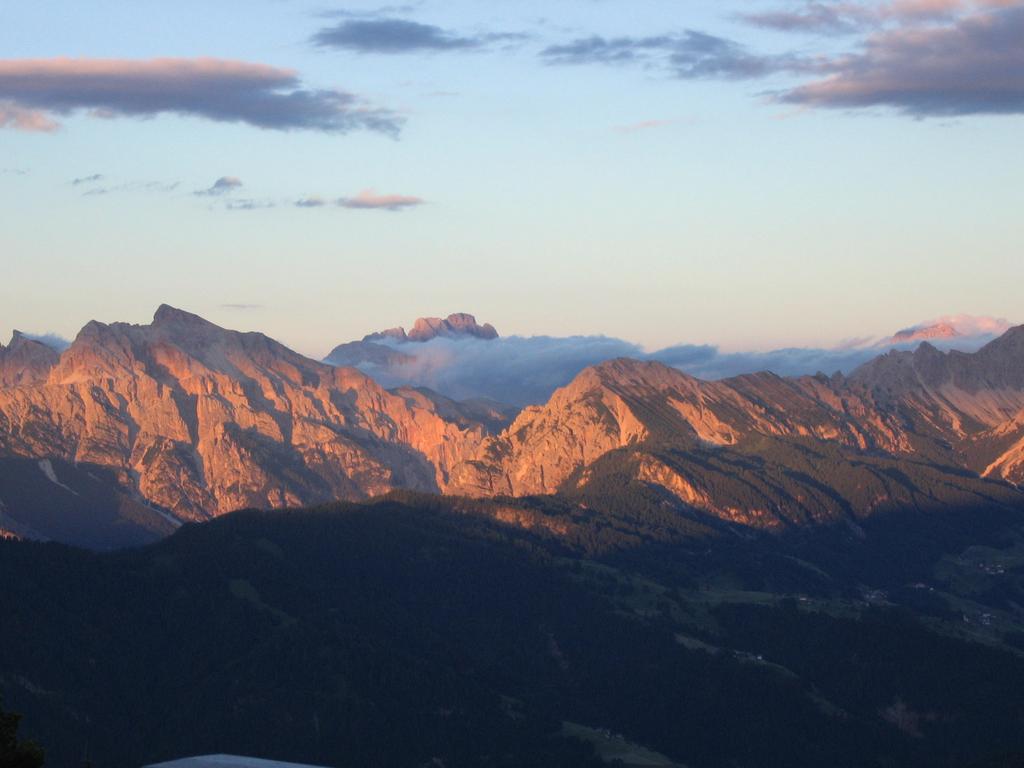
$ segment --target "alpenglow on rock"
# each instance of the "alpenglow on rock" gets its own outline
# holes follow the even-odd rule
[[[113,470],[124,485],[181,520],[194,520],[249,506],[274,507],[308,504],[340,498],[359,499],[400,487],[430,491],[444,490],[450,468],[474,451],[486,431],[471,420],[442,416],[432,397],[412,390],[387,392],[360,371],[321,364],[304,357],[261,334],[227,331],[192,314],[162,305],[150,325],[88,323],[44,378],[26,385],[0,389],[0,455],[59,459]]]
[[[899,508],[926,510],[1024,504],[1024,496],[1015,485],[1024,481],[1024,326],[1010,330],[975,353],[943,352],[930,344],[879,356],[850,375],[783,377],[766,372],[707,382],[660,363],[621,358],[588,367],[542,405],[524,408],[513,420],[510,411],[483,401],[456,402],[424,388],[385,389],[363,372],[311,361],[261,334],[228,331],[187,312],[162,306],[150,325],[88,323],[58,359],[33,347],[15,381],[0,386],[0,460],[27,460],[33,478],[51,493],[74,492],[73,473],[80,470],[119,484],[111,498],[136,500],[178,521],[202,519],[245,507],[290,507],[337,499],[361,499],[399,488],[476,497],[595,493],[584,504],[611,503],[604,489],[635,485],[658,489],[682,511],[765,529],[851,519]],[[19,515],[1,486],[0,527],[19,535],[30,528],[41,537],[58,535]]]
[[[340,366],[367,366],[384,368],[397,367],[414,363],[414,355],[399,350],[395,346],[413,343],[425,343],[434,339],[471,339],[490,340],[497,339],[500,335],[490,323],[479,325],[473,315],[465,313],[454,313],[445,318],[434,317],[417,319],[408,333],[402,326],[368,334],[361,340],[341,344],[334,348],[323,361],[329,364]]]
[[[473,315],[465,313],[453,313],[446,318],[432,317],[417,319],[408,334],[402,327],[390,329],[365,336],[363,341],[372,341],[391,340],[399,342],[425,342],[437,337],[472,337],[488,340],[498,338],[497,330],[489,323],[479,325]]]

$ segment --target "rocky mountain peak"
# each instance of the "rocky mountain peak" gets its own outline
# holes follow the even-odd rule
[[[677,369],[656,361],[642,361],[630,358],[616,358],[598,364],[582,372],[580,377],[593,376],[605,386],[619,387],[643,387],[658,390],[662,390],[689,385],[697,379]]]
[[[896,333],[889,341],[893,344],[904,344],[927,339],[948,339],[958,337],[962,335],[955,326],[947,322],[940,322],[931,324],[904,329]]]
[[[58,353],[46,344],[31,338],[16,329],[7,348],[0,344],[0,387],[24,386],[44,381],[59,359]]]
[[[403,327],[397,327],[369,334],[362,339],[363,342],[394,341],[399,343],[414,342],[426,342],[439,337],[449,338],[470,337],[489,340],[498,338],[499,334],[491,324],[487,323],[480,325],[472,314],[464,313],[454,313],[445,318],[435,317],[423,317],[416,320],[411,330],[407,332]]]
[[[158,327],[177,326],[206,327],[215,326],[198,315],[176,308],[166,304],[161,304],[156,311],[153,318],[153,325]]]

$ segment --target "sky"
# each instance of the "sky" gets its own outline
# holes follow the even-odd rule
[[[726,351],[837,346],[853,338],[884,336],[928,318],[963,313],[1024,321],[1018,307],[1024,268],[1024,152],[1024,0],[488,0],[427,0],[400,5],[289,0],[91,0],[7,0],[0,29],[0,328],[73,336],[89,319],[145,323],[165,301],[231,328],[259,330],[317,358],[341,342],[421,317],[469,311],[507,335],[614,335],[652,350],[679,344],[714,344]]]

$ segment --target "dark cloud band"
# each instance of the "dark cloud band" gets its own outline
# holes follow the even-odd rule
[[[312,41],[317,46],[354,51],[359,53],[394,54],[453,51],[480,49],[499,43],[512,43],[524,39],[525,35],[517,33],[486,33],[471,35],[463,35],[435,26],[402,19],[390,18],[348,19],[333,26],[322,29],[313,36]]]
[[[223,122],[245,123],[262,129],[283,130],[305,129],[335,133],[365,130],[397,135],[402,120],[390,111],[370,107],[355,96],[342,90],[304,89],[295,72],[266,65],[206,58],[189,59],[111,60],[58,58],[39,60],[0,60],[0,126],[9,123],[27,130],[52,130],[55,125],[51,115],[64,115],[83,110],[105,117],[146,117],[168,113]]]
[[[790,90],[780,95],[780,100],[799,105],[833,108],[891,107],[915,117],[956,116],[976,114],[1023,114],[1024,107],[1024,7],[1012,7],[1001,11],[971,15],[946,26],[931,26],[912,30],[898,29],[879,33],[868,38],[861,53],[839,58],[831,64],[833,73],[822,79]]]

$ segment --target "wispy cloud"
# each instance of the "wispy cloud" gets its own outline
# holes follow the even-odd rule
[[[262,309],[266,305],[254,303],[224,303],[220,305],[221,309],[236,311],[250,311]]]
[[[296,72],[267,65],[209,58],[132,60],[55,58],[30,60],[0,60],[0,126],[23,130],[52,131],[58,127],[54,117],[81,111],[105,117],[149,117],[167,113],[222,122],[244,123],[264,129],[281,130],[305,129],[334,133],[368,130],[397,136],[402,120],[391,111],[372,107],[347,91],[304,88]]]
[[[192,192],[196,196],[204,196],[208,197],[215,196],[222,196],[230,193],[242,187],[243,183],[239,178],[231,176],[224,176],[217,179],[210,187]]]
[[[608,38],[597,36],[576,39],[566,43],[549,46],[540,52],[541,58],[550,65],[582,65],[593,64],[614,65],[637,64],[661,69],[670,75],[682,79],[745,79],[762,77],[778,72],[805,72],[817,68],[815,62],[796,55],[765,55],[753,53],[738,42],[695,30],[688,30],[680,34],[640,37],[624,37]]]
[[[627,135],[669,126],[674,124],[678,121],[663,119],[650,119],[623,125],[615,126],[613,130],[617,133]]]
[[[61,353],[70,346],[71,342],[63,336],[53,332],[40,333],[20,332],[24,337],[41,343]]]
[[[231,211],[247,211],[267,209],[276,207],[276,203],[269,200],[245,199],[229,201],[225,203],[225,209]]]
[[[1021,0],[889,0],[885,2],[872,2],[807,0],[770,11],[740,14],[740,18],[756,26],[788,32],[805,32],[823,34],[849,34],[893,24],[912,24],[922,22],[947,21],[972,12],[1021,6]]]
[[[318,208],[326,206],[327,202],[324,198],[317,196],[309,196],[311,197],[302,198],[294,202],[295,207],[304,208]]]
[[[520,33],[497,33],[461,34],[436,26],[398,18],[349,18],[333,26],[322,29],[311,38],[316,46],[354,51],[359,53],[394,54],[452,51],[479,49],[498,43],[509,43],[523,40],[526,36]]]
[[[113,193],[139,193],[162,194],[174,192],[180,185],[180,181],[140,180],[129,181],[103,186],[93,186],[107,178],[101,174],[95,175],[72,181],[73,186],[89,186],[81,195],[86,196],[101,196]]]
[[[336,204],[343,208],[356,209],[383,210],[397,212],[409,208],[422,205],[426,202],[421,198],[413,196],[394,194],[379,194],[370,188],[362,191],[354,197],[346,197],[338,199]]]
[[[589,37],[579,38],[564,43],[547,46],[539,54],[547,63],[566,65],[631,63],[646,58],[650,52],[663,52],[675,46],[676,38],[668,35],[647,37],[624,37],[608,38],[594,35]]]

